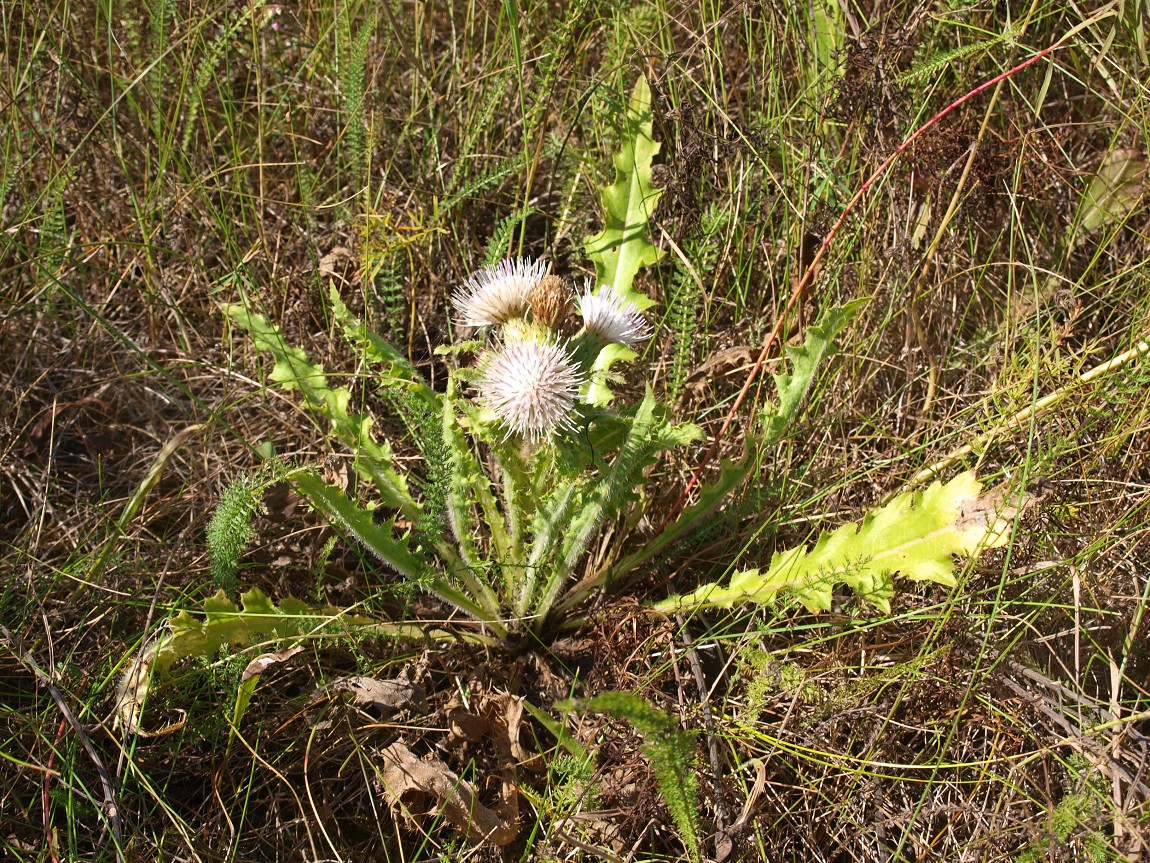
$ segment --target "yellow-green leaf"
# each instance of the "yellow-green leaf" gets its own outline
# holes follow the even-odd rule
[[[948,483],[935,482],[923,492],[901,494],[884,507],[867,515],[861,523],[850,523],[822,535],[812,550],[800,547],[775,554],[767,570],[753,569],[734,574],[727,586],[708,584],[685,596],[674,596],[655,605],[658,610],[670,613],[705,606],[730,607],[739,603],[767,603],[786,590],[812,611],[830,609],[834,586],[846,583],[858,596],[887,612],[893,589],[892,576],[896,573],[913,580],[926,580],[953,587],[955,556],[976,557],[983,549],[1005,545],[1014,516],[1025,499],[1006,507],[998,494],[981,495],[981,486],[972,472],[965,472]]]
[[[586,239],[585,246],[588,256],[596,266],[597,287],[611,284],[619,294],[642,309],[655,304],[651,299],[633,290],[633,280],[639,268],[656,263],[662,254],[648,239],[648,222],[662,193],[652,183],[652,162],[661,145],[653,140],[653,121],[650,86],[641,76],[636,83],[629,102],[620,150],[614,156],[615,182],[598,190],[605,227],[600,233]]]

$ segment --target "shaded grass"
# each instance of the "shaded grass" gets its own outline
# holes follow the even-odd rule
[[[497,224],[520,213],[504,252],[552,257],[559,271],[586,271],[580,241],[597,227],[592,189],[604,181],[628,84],[642,71],[656,90],[665,195],[657,217],[665,263],[643,276],[643,288],[666,302],[691,283],[698,310],[665,327],[643,358],[657,381],[674,381],[723,349],[758,346],[845,201],[898,142],[946,103],[1052,42],[1081,19],[1057,4],[1017,9],[1009,27],[990,6],[854,9],[830,30],[814,27],[808,8],[676,4],[321,5],[5,3],[0,9],[6,47],[0,82],[0,273],[4,281],[3,545],[9,572],[0,606],[6,627],[54,678],[116,779],[128,857],[270,858],[363,855],[409,860],[468,854],[447,829],[396,827],[371,786],[380,725],[338,704],[306,728],[299,716],[311,691],[339,672],[423,674],[433,706],[402,734],[436,750],[452,694],[512,690],[544,708],[574,690],[633,689],[698,728],[704,700],[716,718],[728,812],[705,799],[702,824],[729,828],[752,800],[732,847],[761,859],[990,859],[1134,854],[1148,814],[1136,771],[1146,744],[1145,574],[1148,430],[1145,364],[1127,366],[965,460],[985,477],[1045,483],[1047,499],[1018,529],[1010,552],[973,568],[955,593],[903,585],[889,619],[843,604],[821,619],[783,607],[733,619],[699,618],[689,623],[708,689],[698,692],[676,633],[613,596],[590,631],[520,666],[460,650],[396,655],[388,644],[319,652],[266,682],[227,759],[221,751],[240,659],[226,657],[172,685],[156,719],[189,710],[189,725],[165,739],[129,741],[104,728],[115,671],[168,608],[193,607],[212,590],[201,533],[227,479],[258,462],[257,445],[316,460],[328,452],[312,419],[263,381],[254,349],[228,334],[214,304],[245,293],[334,374],[358,378],[355,360],[331,337],[323,290],[333,277],[351,304],[437,379],[433,349],[450,330],[447,296],[483,259]],[[656,597],[747,565],[856,515],[948,453],[1147,334],[1147,211],[1144,203],[1066,248],[1090,176],[1113,149],[1146,150],[1145,57],[1136,40],[1137,10],[1096,23],[1064,51],[963,106],[898,162],[844,229],[783,336],[795,339],[826,304],[869,295],[873,301],[810,398],[805,419],[708,538],[656,569],[638,591]],[[4,644],[0,841],[15,859],[116,858],[93,765],[12,641]],[[622,857],[637,843],[648,859],[680,853],[634,740],[622,728],[588,722],[582,733],[600,746],[593,777],[507,855],[592,855],[562,836]],[[270,511],[244,580],[270,591],[401,613],[410,600],[384,591],[388,580],[342,546],[321,566],[324,527],[287,506]],[[676,410],[715,433],[746,373],[746,359],[685,389]],[[193,423],[204,427],[175,453],[137,516],[119,521],[162,446]],[[691,464],[665,464],[652,481],[652,523],[674,502]],[[460,774],[480,780],[492,766],[486,744],[457,742]],[[407,458],[415,452],[364,380],[358,391]],[[566,773],[523,779],[543,802]],[[561,753],[539,727],[534,744],[550,765]],[[737,425],[722,452],[742,448]]]

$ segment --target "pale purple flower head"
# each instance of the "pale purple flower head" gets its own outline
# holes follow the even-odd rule
[[[651,331],[639,308],[633,303],[621,296],[613,286],[603,286],[596,295],[593,291],[589,281],[584,292],[579,298],[579,309],[587,332],[605,341],[619,343],[631,349],[651,336]]]
[[[503,260],[495,265],[490,265],[472,274],[466,283],[452,298],[453,304],[460,314],[460,323],[467,326],[478,327],[496,326],[523,314],[527,308],[532,290],[547,274],[547,267],[545,263],[527,259]]]
[[[565,344],[549,340],[527,338],[507,342],[484,355],[479,361],[480,377],[478,384],[481,401],[495,413],[510,435],[515,434],[534,442],[549,436],[556,428],[573,428],[573,412],[579,386],[583,383],[584,377]]]

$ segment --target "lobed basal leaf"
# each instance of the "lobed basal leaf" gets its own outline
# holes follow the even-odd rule
[[[972,472],[962,473],[947,484],[936,482],[922,492],[901,494],[884,507],[867,515],[861,523],[849,523],[821,536],[812,550],[800,547],[775,554],[767,570],[751,569],[734,574],[727,586],[708,584],[684,596],[673,596],[655,605],[658,610],[670,613],[701,607],[729,607],[741,603],[769,603],[786,590],[812,611],[830,609],[834,586],[845,583],[862,599],[888,612],[894,573],[916,581],[930,581],[954,587],[955,555],[975,558],[985,549],[1005,545],[1014,517],[1030,500],[1024,497],[1007,506],[999,493],[981,495],[981,485]]]
[[[307,409],[329,418],[332,433],[350,447],[354,454],[356,471],[378,491],[385,505],[398,510],[409,520],[417,521],[422,510],[412,497],[405,476],[395,470],[390,445],[385,441],[376,441],[372,433],[372,417],[349,412],[351,394],[347,387],[331,387],[321,365],[312,362],[302,349],[287,344],[280,328],[241,304],[225,304],[221,307],[234,324],[249,332],[257,348],[269,352],[276,361],[268,378],[289,390],[297,389],[301,392]]]
[[[164,674],[178,661],[195,657],[211,657],[224,647],[244,648],[266,641],[274,642],[312,637],[346,635],[347,629],[353,627],[381,636],[419,638],[434,634],[413,623],[388,623],[329,606],[316,608],[294,598],[285,598],[278,606],[257,587],[243,593],[238,607],[222,590],[204,601],[202,615],[193,615],[185,611],[165,622],[129,663],[117,686],[114,722],[134,735],[155,736],[177,730],[181,723],[153,732],[144,731],[141,726],[142,713],[154,678]]]

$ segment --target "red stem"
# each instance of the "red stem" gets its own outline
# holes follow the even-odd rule
[[[949,113],[975,96],[1052,53],[1085,26],[1096,21],[1096,17],[1075,27],[1056,42],[1019,64],[983,83],[949,104],[911,134],[891,153],[862,185],[848,203],[823,240],[817,252],[792,293],[782,313],[764,342],[761,352],[713,442],[661,527],[660,532],[677,516],[691,491],[698,485],[703,471],[716,454],[721,442],[755,382],[789,314],[812,279],[813,274],[848,215],[869,190],[894,162],[912,143]]]

